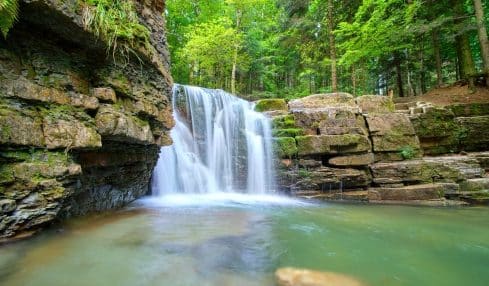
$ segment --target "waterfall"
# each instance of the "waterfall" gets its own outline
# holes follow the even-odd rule
[[[274,176],[272,163],[271,122],[262,114],[254,111],[253,104],[223,91],[190,86],[175,85],[173,89],[173,113],[176,124],[171,133],[173,145],[161,148],[159,160],[155,169],[152,182],[152,193],[157,196],[166,194],[179,193],[192,193],[233,192],[256,194],[262,194],[270,192],[274,186]]]

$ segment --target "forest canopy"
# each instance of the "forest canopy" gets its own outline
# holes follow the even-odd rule
[[[386,94],[390,89],[398,96],[419,95],[432,88],[459,81],[472,83],[489,71],[489,48],[484,51],[487,40],[489,5],[486,1],[474,0],[253,0],[167,0],[167,30],[172,59],[172,73],[176,82],[228,90],[253,98],[274,97],[293,98],[319,92],[344,91],[357,95],[368,94]]]

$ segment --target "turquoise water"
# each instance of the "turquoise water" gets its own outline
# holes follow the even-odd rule
[[[237,196],[219,197],[183,197],[175,196],[160,200],[143,200],[117,213],[75,220],[27,241],[0,247],[0,285],[270,285],[274,285],[273,272],[279,267],[289,266],[344,273],[352,276],[370,285],[489,285],[489,208],[425,208],[398,206],[381,206],[307,203],[285,199]]]

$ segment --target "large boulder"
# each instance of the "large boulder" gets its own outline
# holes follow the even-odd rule
[[[386,96],[372,95],[364,95],[356,98],[356,102],[360,108],[361,112],[370,114],[371,113],[391,113],[395,111],[395,105],[391,97]]]
[[[418,137],[417,137],[413,127],[407,115],[398,113],[387,113],[383,114],[369,114],[366,118],[372,140],[374,153],[379,153],[379,158],[384,158],[382,153],[399,154],[398,158],[403,160],[403,150],[411,150],[411,157],[418,157],[422,154]]]
[[[255,104],[255,110],[259,112],[278,111],[288,111],[288,107],[286,101],[283,99],[261,99],[263,100],[258,100]]]
[[[38,112],[33,108],[31,108],[6,101],[0,101],[0,144],[7,145],[15,145],[28,146],[43,147],[45,143],[42,126],[42,118]]]
[[[324,272],[316,271],[305,269],[291,268],[287,267],[288,268],[280,268],[275,272],[275,276],[278,286],[360,286],[365,285],[357,279],[343,274],[331,272]]]
[[[472,158],[464,156],[451,156],[447,157],[430,157],[419,160],[413,160],[400,162],[386,163],[377,163],[370,166],[372,172],[374,184],[382,186],[395,185],[408,185],[428,183],[438,182],[459,183],[469,179],[482,177],[484,173],[477,161]]]
[[[416,114],[410,117],[412,123],[417,136],[418,136],[423,152],[428,155],[436,155],[456,152],[459,148],[459,144],[462,134],[460,126],[455,120],[455,116],[451,110],[443,108],[433,108],[424,113]]]
[[[359,110],[353,95],[346,93],[332,93],[330,94],[318,94],[305,97],[300,99],[296,99],[289,102],[289,108],[291,111],[306,110],[304,109],[313,110],[323,110],[329,108],[336,107],[340,107],[344,109],[350,109],[357,112]]]
[[[459,117],[455,120],[457,124],[459,124],[461,130],[459,135],[461,148],[466,151],[484,151],[488,149],[489,143],[489,116],[477,116],[475,117]]]
[[[307,190],[310,191],[324,191],[333,190],[352,189],[365,188],[370,185],[372,179],[370,174],[367,170],[363,170],[347,168],[341,168],[320,167],[313,169],[299,169],[295,182],[290,189],[294,192],[298,192]]]
[[[353,111],[349,108],[337,107],[329,107],[323,110],[314,110],[306,109],[293,111],[297,127],[302,128],[307,135],[334,135],[355,134],[368,135],[368,133],[365,121],[362,115]]]
[[[300,136],[296,137],[299,156],[318,155],[326,155],[331,154],[331,155],[356,153],[369,152],[371,149],[371,145],[368,137],[356,134],[349,134],[347,135],[320,135]]]
[[[370,196],[376,200],[402,201],[421,200],[433,200],[440,199],[444,197],[445,186],[442,184],[422,184],[418,185],[414,185],[401,187],[392,187],[372,188],[368,190],[376,195],[376,197]]]
[[[136,117],[128,115],[108,105],[102,105],[99,110],[95,119],[97,127],[97,131],[101,134],[103,138],[107,140],[118,141],[141,144],[151,144],[155,142],[151,130],[150,125],[146,122]]]

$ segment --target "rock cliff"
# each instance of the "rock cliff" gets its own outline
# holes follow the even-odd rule
[[[29,234],[57,219],[120,207],[148,192],[151,173],[158,157],[159,146],[170,144],[169,131],[173,125],[170,98],[172,79],[168,73],[169,59],[164,35],[163,0],[130,1],[25,0],[20,2],[19,21],[10,32],[6,40],[0,37],[0,238]],[[97,9],[118,9],[123,7],[125,13],[134,18],[113,18],[114,21],[133,21],[127,27],[132,27],[135,31],[114,32],[97,13]]]
[[[426,204],[450,204],[460,200],[472,203],[487,203],[489,196],[489,181],[487,159],[489,149],[487,132],[489,109],[485,106],[471,104],[437,107],[417,102],[412,106],[396,106],[390,98],[379,96],[362,96],[357,98],[344,93],[314,95],[286,103],[277,99],[268,99],[257,102],[257,109],[266,113],[272,118],[275,138],[275,150],[278,157],[278,186],[281,191],[298,196],[337,200],[348,200],[369,202]]]

